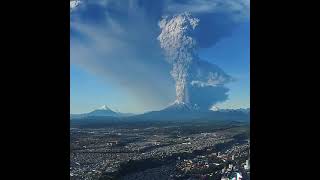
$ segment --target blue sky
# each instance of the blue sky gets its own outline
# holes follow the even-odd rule
[[[110,108],[115,111],[130,112],[141,112],[144,110],[135,106],[134,103],[135,99],[128,94],[120,88],[118,88],[107,82],[101,79],[100,77],[93,74],[76,65],[72,64],[70,71],[71,80],[70,87],[70,93],[71,95],[70,100],[71,104],[70,105],[71,113],[74,114],[88,112],[100,107],[103,105],[106,105]]]
[[[200,56],[209,61],[214,63],[218,65],[230,75],[235,78],[235,81],[230,83],[226,85],[230,89],[229,96],[229,100],[216,106],[223,108],[245,108],[250,107],[250,23],[246,23],[241,25],[234,29],[231,36],[226,38],[222,40],[215,46],[211,48],[202,50]]]
[[[154,39],[158,32],[152,20],[155,19],[155,23],[161,14],[149,14],[153,19],[151,20],[143,18],[145,14],[141,15],[141,10],[139,6],[132,9],[135,16],[135,24],[128,18],[123,17],[122,12],[127,9],[123,4],[110,6],[106,5],[101,11],[108,12],[108,16],[104,17],[103,13],[96,11],[97,6],[90,10],[80,11],[79,16],[74,15],[76,20],[71,19],[71,85],[70,89],[71,99],[70,109],[72,114],[88,112],[105,104],[112,109],[125,112],[141,113],[147,111],[160,109],[169,104],[174,98],[174,86],[165,63],[158,54],[159,49],[153,44],[158,43]],[[216,105],[221,108],[245,108],[250,107],[250,21],[247,20],[232,26],[231,33],[222,37],[208,48],[200,49],[199,54],[200,58],[217,65],[227,73],[233,77],[235,81],[224,85],[229,88],[228,100]],[[191,9],[202,16],[206,16],[208,9],[202,10],[198,10]],[[174,7],[178,10],[182,10],[175,4],[170,6]],[[191,3],[197,3],[200,1],[189,1]],[[206,26],[212,26],[208,22]],[[117,16],[112,15],[114,11]],[[226,21],[221,18],[221,22]],[[170,8],[170,14],[173,8]],[[146,11],[145,13],[154,13]],[[127,29],[133,29],[133,32]]]

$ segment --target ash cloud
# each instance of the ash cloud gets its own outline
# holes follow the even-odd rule
[[[197,53],[199,46],[196,39],[197,35],[195,31],[200,22],[199,18],[195,18],[189,13],[183,13],[172,17],[166,17],[159,22],[159,27],[161,28],[161,32],[158,38],[163,49],[164,49],[167,61],[172,65],[171,75],[175,81],[176,93],[176,103],[182,103],[190,105],[192,107],[196,107],[202,109],[207,109],[212,105],[216,103],[227,99],[227,88],[221,86],[225,83],[231,81],[231,77],[224,72],[218,67],[200,59]]]
[[[223,72],[220,68],[204,60],[200,60],[197,54],[197,49],[214,46],[221,38],[229,36],[235,26],[247,19],[248,5],[247,0],[232,0],[227,2],[220,0],[188,0],[184,1],[174,0],[153,1],[145,0],[120,1],[116,0],[83,0],[71,11],[71,37],[70,41],[71,47],[71,63],[76,64],[118,87],[127,91],[136,99],[137,105],[147,110],[160,109],[173,101],[178,93],[182,92],[181,101],[196,103],[204,107],[208,104],[223,101],[227,98],[226,94],[227,90],[222,84],[230,81],[230,77]],[[190,43],[182,46],[183,52],[178,53],[168,50],[165,56],[157,38],[162,32],[158,25],[163,16],[167,17],[166,21],[175,16],[186,11],[191,13],[194,21],[188,25],[192,30],[187,32],[186,36]],[[182,90],[176,89],[178,83]],[[180,58],[173,58],[176,54]],[[176,63],[181,61],[184,63]]]
[[[192,31],[198,24],[199,20],[195,18],[192,18],[190,14],[186,13],[181,15],[175,16],[171,19],[166,18],[162,19],[159,23],[159,27],[162,29],[161,33],[158,37],[161,46],[165,51],[167,61],[173,66],[171,72],[170,72],[172,76],[176,83],[176,101],[179,103],[189,103],[188,87],[188,83],[190,80],[190,72],[191,66],[193,62],[197,57],[196,52],[197,45],[195,40],[191,37]]]

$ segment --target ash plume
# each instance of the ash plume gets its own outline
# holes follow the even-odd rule
[[[176,97],[175,103],[183,103],[192,107],[196,107],[202,109],[207,108],[213,104],[226,99],[227,97],[226,92],[229,90],[222,85],[232,80],[231,77],[225,73],[218,67],[200,59],[197,53],[199,47],[196,35],[196,29],[200,22],[199,18],[195,18],[189,13],[185,12],[171,17],[164,17],[159,23],[159,25],[161,32],[158,38],[161,48],[164,49],[166,60],[173,66],[170,73],[175,81]],[[215,93],[214,97],[223,97],[221,98],[212,98],[207,100],[202,98],[199,102],[197,97],[203,97],[203,94],[199,95],[197,94],[202,92],[210,94]]]

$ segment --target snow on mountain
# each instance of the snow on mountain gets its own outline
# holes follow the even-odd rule
[[[213,106],[209,109],[212,111],[219,111],[221,109],[217,108],[219,107]]]
[[[192,106],[191,104],[183,102],[177,101],[175,101],[175,102],[171,104],[162,110],[163,111],[168,111],[166,112],[170,111],[183,112],[189,112],[198,110],[198,107],[196,105]]]
[[[97,110],[103,110],[112,111],[107,105],[104,105]]]
[[[250,113],[250,108],[240,108],[238,109],[220,109],[217,111],[224,112],[239,112],[248,113],[246,114]]]

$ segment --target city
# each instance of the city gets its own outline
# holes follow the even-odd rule
[[[213,123],[203,123],[199,122],[188,122],[178,126],[174,123],[167,123],[147,125],[139,125],[132,127],[119,125],[113,126],[96,128],[84,127],[73,127],[70,131],[71,137],[70,168],[70,179],[156,179],[232,179],[235,175],[240,174],[243,180],[249,179],[250,171],[250,153],[249,128],[248,124],[239,124],[217,125]]]

